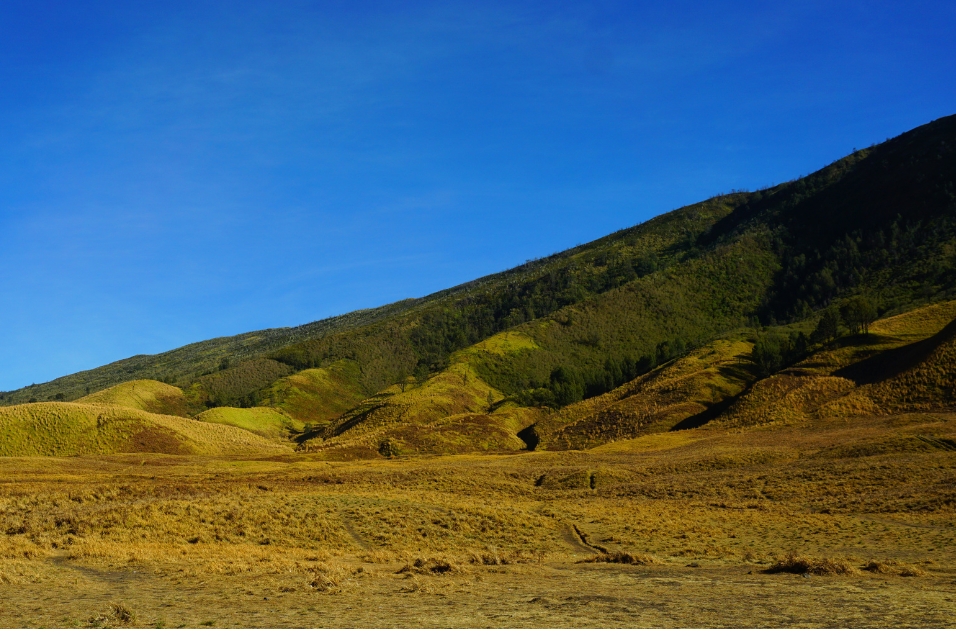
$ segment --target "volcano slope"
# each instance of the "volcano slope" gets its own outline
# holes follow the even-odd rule
[[[956,197],[956,119],[951,116],[840,160],[811,176],[758,192],[715,197],[571,250],[431,296],[308,326],[193,345],[158,356],[123,362],[0,395],[0,626],[24,626],[529,626],[902,626],[953,627],[956,614]]]

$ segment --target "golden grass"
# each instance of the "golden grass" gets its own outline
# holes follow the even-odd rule
[[[956,439],[956,415],[926,414],[838,421],[809,421],[793,426],[658,434],[617,450],[450,456],[340,463],[305,454],[240,458],[147,455],[0,459],[0,624],[5,626],[91,624],[118,625],[109,602],[127,608],[138,626],[199,626],[211,620],[218,626],[408,625],[731,625],[808,624],[771,609],[778,601],[827,619],[816,625],[857,624],[953,625],[946,567],[956,558],[955,489],[956,454],[945,445],[898,443],[908,439]],[[821,581],[842,579],[816,575],[844,562],[856,586],[880,591],[880,606],[897,608],[892,616],[875,613],[861,623],[842,601],[844,588],[822,586],[805,596],[802,577],[760,576],[790,553]],[[676,593],[681,597],[667,617],[647,612]],[[400,622],[376,606],[408,608]],[[483,613],[482,606],[507,608],[499,618]],[[616,608],[625,606],[645,608],[629,618]],[[686,608],[711,607],[706,618]],[[33,603],[49,592],[58,602]],[[682,443],[662,442],[670,434]]]
[[[804,376],[781,373],[756,383],[752,388],[724,413],[706,426],[710,428],[721,428],[794,423],[814,416],[821,407],[838,398],[845,396],[856,388],[856,384],[847,379],[830,376]]]
[[[859,570],[846,559],[815,558],[797,554],[791,552],[771,565],[765,572],[770,574],[783,573],[814,575],[849,575],[858,574]]]
[[[871,325],[869,330],[871,334],[893,337],[911,341],[927,338],[938,332],[950,322],[956,318],[956,301],[946,301],[925,306],[908,312],[876,321]]]
[[[185,395],[181,389],[155,380],[136,380],[122,383],[76,400],[76,403],[118,406],[137,409],[148,412],[167,415],[186,416],[187,410]]]
[[[508,356],[526,350],[538,349],[538,346],[530,336],[522,332],[506,331],[492,336],[456,354],[460,358],[468,358],[473,352],[488,353],[499,356]]]
[[[276,409],[265,407],[242,408],[226,407],[219,407],[203,412],[195,417],[200,421],[228,425],[237,427],[273,440],[288,440],[292,435],[303,432],[303,424]]]
[[[136,409],[96,404],[54,403],[36,403],[0,408],[0,454],[7,456],[66,456],[139,452],[222,455],[288,452],[285,447],[234,427],[151,413]]]

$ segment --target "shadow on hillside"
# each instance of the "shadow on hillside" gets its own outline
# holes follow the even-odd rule
[[[516,435],[521,441],[525,443],[528,451],[534,451],[539,443],[539,436],[534,427],[534,424],[519,431]]]
[[[872,384],[886,380],[907,370],[926,360],[939,345],[956,336],[956,319],[948,324],[936,334],[923,340],[880,353],[836,371],[833,375],[851,380],[859,385]]]
[[[695,415],[686,418],[672,427],[670,431],[680,431],[698,428],[718,417],[739,400],[742,395],[747,392],[748,388],[711,406],[704,411]]]
[[[741,382],[747,385],[752,383],[757,374],[757,367],[748,358],[744,361],[736,364],[726,366],[722,366],[718,369],[718,373],[727,380]]]

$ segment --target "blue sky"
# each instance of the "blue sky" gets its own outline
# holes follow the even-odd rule
[[[956,111],[956,5],[949,3],[885,3],[435,2],[56,2],[4,0],[0,10],[0,389],[12,389],[140,353],[154,353],[211,337],[303,322],[432,292],[590,240],[719,192],[765,186],[806,174],[850,152]]]

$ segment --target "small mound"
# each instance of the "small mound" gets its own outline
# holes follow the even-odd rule
[[[811,575],[851,575],[857,573],[857,569],[844,559],[833,559],[825,558],[819,559],[790,553],[766,569],[765,573],[773,574],[778,573],[806,574]]]
[[[292,435],[303,432],[303,425],[290,417],[274,409],[266,407],[239,408],[231,407],[220,407],[203,412],[195,417],[200,421],[233,426],[270,439],[287,439]]]
[[[871,560],[864,565],[861,570],[874,574],[896,575],[904,577],[917,577],[927,575],[926,571],[918,566],[894,560],[883,562]]]
[[[152,413],[185,417],[187,413],[186,399],[182,390],[176,387],[154,380],[133,380],[96,392],[75,401],[81,404],[96,404],[117,406],[133,408]]]
[[[136,409],[98,404],[54,403],[36,403],[0,408],[0,456],[67,456],[146,452],[183,455],[231,455],[270,454],[289,451],[286,447],[238,428],[165,415],[149,413]]]

